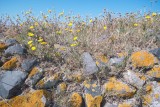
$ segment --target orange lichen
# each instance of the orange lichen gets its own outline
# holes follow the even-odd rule
[[[160,78],[160,65],[156,66],[154,66],[153,69],[147,72],[148,75],[156,78]]]
[[[43,90],[37,90],[33,92],[31,92],[23,96],[17,96],[8,101],[7,103],[3,101],[1,102],[0,103],[0,107],[44,107],[45,105],[43,99],[42,101],[43,96],[45,98],[50,98],[49,94],[45,91]]]
[[[80,95],[77,93],[73,93],[70,98],[69,104],[70,102],[70,107],[81,107],[82,103],[82,99],[81,95]]]
[[[157,64],[158,59],[157,61],[157,58],[153,57],[155,56],[150,53],[146,51],[139,51],[134,53],[131,55],[131,60],[134,67],[148,67],[153,66],[156,62]]]
[[[158,93],[154,95],[157,100],[160,96]]]
[[[95,82],[93,85],[92,83],[92,87],[95,87],[93,88],[97,87],[97,85]]]
[[[116,78],[112,77],[114,78],[109,79],[109,82],[104,85],[104,87],[106,91],[106,92],[110,92],[114,94],[112,95],[117,95],[121,97],[125,97],[123,96],[129,97],[133,96],[136,90],[132,90],[128,85],[116,80]]]
[[[146,91],[145,89],[146,92],[151,92],[152,91],[152,87],[149,83],[146,87]]]
[[[28,77],[29,77],[29,78],[33,76],[38,72],[39,72],[38,68],[36,67],[34,67],[31,71]]]
[[[152,101],[152,97],[150,95],[147,95],[143,96],[143,104],[146,105],[150,104]]]
[[[8,47],[7,46],[5,43],[4,43],[0,43],[0,50],[2,50]]]
[[[43,80],[42,78],[36,85],[36,86],[40,87],[44,87],[43,86],[45,82],[44,78]]]
[[[100,62],[107,63],[108,62],[108,58],[104,55],[102,54],[98,54],[96,57],[96,59],[102,61]]]
[[[132,107],[130,104],[126,103],[121,103],[123,104],[119,104],[118,107]]]
[[[84,81],[83,83],[86,88],[90,88],[92,86],[86,82],[88,81]]]
[[[8,70],[12,69],[16,67],[16,62],[18,61],[16,57],[11,58],[10,60],[5,63],[4,64],[2,67],[3,69]]]
[[[67,88],[67,86],[65,82],[64,82],[60,84],[59,85],[60,91],[65,91]]]
[[[94,97],[90,94],[85,94],[85,98],[87,107],[101,107],[102,97],[103,96],[96,96]]]

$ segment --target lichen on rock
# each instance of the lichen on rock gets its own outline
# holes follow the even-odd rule
[[[154,56],[154,55],[146,51],[137,51],[139,52],[134,52],[131,56],[131,60],[134,67],[150,67],[154,65],[156,62],[157,64],[158,59],[155,57]]]
[[[4,70],[10,70],[16,67],[16,62],[19,60],[15,57],[12,58],[8,61],[5,63],[4,64],[2,67]]]
[[[82,103],[82,98],[80,94],[75,92],[73,93],[72,94],[70,98],[69,103],[70,107],[81,107]]]

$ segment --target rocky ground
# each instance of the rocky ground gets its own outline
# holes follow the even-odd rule
[[[66,63],[59,67],[55,66],[53,62],[47,62],[39,60],[38,58],[27,52],[25,45],[21,44],[16,40],[12,38],[4,40],[0,42],[0,95],[1,96],[0,107],[62,107],[160,107],[160,47],[149,51],[143,50],[131,53],[119,53],[115,56],[107,59],[103,53],[98,53],[94,55],[88,52],[84,52],[81,56],[82,63],[82,68],[76,71],[67,70]],[[60,45],[56,44],[57,48],[60,48]]]

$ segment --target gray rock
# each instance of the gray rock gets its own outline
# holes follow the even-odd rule
[[[34,66],[37,62],[37,60],[35,59],[27,59],[23,61],[21,65],[21,67],[25,72],[29,72]]]
[[[24,47],[23,47],[19,44],[15,44],[15,45],[8,47],[5,51],[5,55],[10,55],[17,54],[21,55],[25,53],[25,51],[26,51]]]
[[[154,81],[155,82],[151,82],[148,84],[152,86],[152,90],[149,95],[151,99],[151,101],[148,105],[150,106],[148,107],[160,107],[160,86],[158,82]]]
[[[37,72],[36,74],[31,77],[26,79],[25,84],[32,87],[35,87],[36,83],[43,77],[43,72]]]
[[[92,81],[94,80],[90,81],[86,81],[83,83],[84,87],[85,93],[84,92],[85,103],[86,107],[88,107],[88,106],[87,102],[85,102],[91,100],[89,99],[91,98],[87,98],[86,96],[87,94],[92,96],[94,98],[99,96],[100,97],[101,96],[102,98],[102,92],[100,87],[101,86],[97,84],[97,81]],[[98,107],[102,104],[101,103],[99,100],[101,99],[94,99],[95,102],[97,102],[95,106]],[[89,102],[88,103],[93,103],[91,102],[93,101]]]
[[[92,58],[91,56],[88,52],[84,52],[82,55],[82,64],[83,62],[84,75],[90,75],[98,72],[98,67],[97,67],[95,62]]]
[[[133,71],[129,70],[127,72],[123,73],[123,76],[126,81],[127,82],[132,85],[138,88],[142,88],[143,84],[144,86],[145,81],[139,78],[138,75],[136,75]]]
[[[118,105],[114,104],[107,103],[102,107],[118,107]]]
[[[124,59],[124,57],[119,58],[115,57],[116,58],[111,58],[109,61],[110,65],[119,65],[123,63]]]
[[[0,76],[0,96],[2,96],[4,98],[10,98],[19,93],[23,83],[27,75],[27,73],[19,71],[6,71],[1,75]]]
[[[159,60],[160,58],[160,48],[156,48],[158,49],[151,50],[150,53],[154,54]]]
[[[12,38],[8,39],[4,42],[9,46],[9,45],[13,45],[17,43],[18,43],[16,39]]]

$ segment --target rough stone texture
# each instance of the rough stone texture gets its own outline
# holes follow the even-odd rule
[[[20,54],[20,55],[24,54],[26,50],[25,50],[24,46],[23,48],[20,44],[15,44],[15,45],[8,47],[5,51],[5,55],[9,55]]]
[[[98,72],[98,67],[97,67],[95,62],[92,58],[90,54],[88,52],[84,52],[82,55],[82,62],[84,70],[84,75],[90,75]]]
[[[118,58],[114,57],[116,58],[111,58],[109,61],[110,65],[119,65],[123,63],[124,59],[124,57]]]
[[[156,49],[149,51],[153,54],[160,60],[160,48],[158,48]]]
[[[62,93],[66,91],[67,89],[67,84],[64,82],[60,83],[57,87],[57,93]]]
[[[95,57],[96,59],[96,65],[101,69],[105,68],[106,67],[108,62],[108,58],[102,53],[96,53]]]
[[[102,107],[118,107],[118,105],[114,104],[107,103]]]
[[[10,100],[6,103],[5,101],[1,101],[0,103],[0,107],[44,107],[48,106],[50,101],[51,95],[49,95],[49,93],[43,90],[36,90],[31,92],[30,92],[25,95],[17,96]]]
[[[154,58],[154,55],[146,51],[137,51],[139,52],[134,52],[131,56],[131,60],[134,67],[150,67],[154,65],[154,64],[158,62],[158,60],[155,56]]]
[[[128,70],[127,72],[123,73],[123,76],[127,83],[128,82],[130,84],[136,87],[136,88],[142,88],[142,86],[144,85],[145,82],[145,80],[143,80],[143,78],[142,79],[139,77],[138,73],[133,72],[134,71]],[[144,78],[145,78],[145,77]]]
[[[101,105],[102,99],[103,99],[101,95],[101,93],[100,86],[96,84],[98,83],[95,81],[89,81],[91,82],[84,81],[83,86],[84,84],[85,91],[85,95],[84,93],[85,99],[85,105],[88,107],[95,107],[93,106],[100,107]]]
[[[2,96],[4,98],[10,98],[15,95],[20,91],[21,86],[24,81],[25,77],[26,79],[27,73],[19,71],[6,71],[4,74],[0,75],[0,96]]]
[[[35,59],[27,59],[23,61],[21,65],[21,67],[25,72],[29,72],[34,66],[37,62],[37,60]]]
[[[149,107],[160,107],[160,84],[155,81],[153,82],[151,82],[146,85],[146,89],[147,93],[146,95],[143,95],[143,106],[149,105]]]
[[[39,89],[49,89],[57,86],[58,84],[61,80],[60,79],[60,75],[59,77],[58,73],[54,74],[54,75],[50,77],[46,77],[46,76],[37,83],[35,87]]]
[[[9,61],[8,61],[3,64],[2,69],[6,70],[10,70],[16,67],[16,62],[18,61],[16,57],[11,58]]]
[[[133,88],[129,86],[125,83],[120,81],[121,80],[117,80],[117,79],[113,77],[114,78],[110,78],[108,82],[104,84],[104,91],[103,92],[107,94],[112,96],[125,97],[131,97],[135,94],[136,90]]]
[[[160,81],[160,65],[155,65],[151,70],[147,72],[147,74],[150,78]]]
[[[69,106],[72,107],[81,107],[82,103],[82,98],[80,94],[75,92],[71,94],[73,95],[70,96],[69,102]]]
[[[28,77],[25,82],[25,84],[29,86],[34,87],[39,80],[43,77],[44,72],[43,71],[38,69],[39,68],[34,67],[31,71],[29,75],[28,76]]]
[[[0,51],[6,49],[7,47],[7,45],[6,44],[2,42],[2,44],[0,41]]]
[[[9,46],[9,45],[13,45],[17,43],[18,43],[16,39],[12,38],[8,39],[4,42]]]

